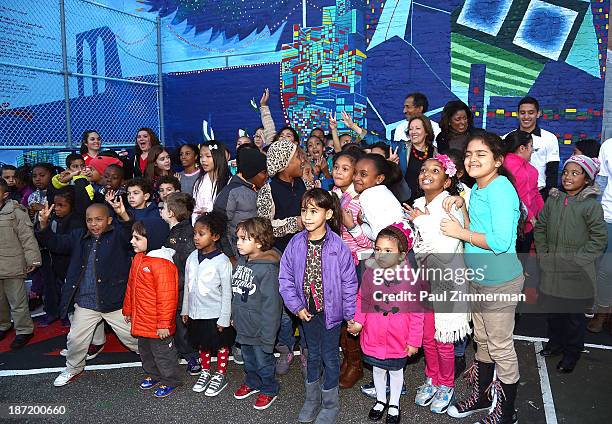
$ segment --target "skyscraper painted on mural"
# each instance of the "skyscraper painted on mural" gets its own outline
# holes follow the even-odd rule
[[[366,47],[364,14],[365,0],[336,0],[336,6],[323,7],[322,26],[302,28],[298,25],[293,26],[293,42],[282,46],[281,81],[282,87],[282,100],[286,120],[303,135],[313,128],[321,126],[327,129],[329,112],[336,112],[339,117],[342,110],[350,114],[358,125],[365,125],[366,106],[365,53]],[[343,125],[339,118],[339,126]]]

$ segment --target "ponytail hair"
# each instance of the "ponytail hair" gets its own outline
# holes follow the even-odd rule
[[[320,208],[326,210],[332,210],[332,217],[327,222],[330,227],[336,234],[341,235],[341,226],[342,222],[341,217],[341,209],[338,197],[321,188],[313,188],[305,193],[302,198],[301,206],[304,207],[311,203]]]
[[[511,153],[515,153],[521,146],[527,146],[532,140],[531,134],[521,130],[515,130],[506,135],[504,139],[505,154]]]
[[[397,172],[399,168],[395,169],[392,168],[393,163],[388,161],[384,156],[378,154],[368,153],[363,155],[359,160],[367,160],[372,161],[376,170],[377,175],[383,175],[384,177],[382,184],[389,188],[398,182],[401,177],[401,170],[399,170],[399,180]]]
[[[215,180],[213,184],[213,196],[216,196],[227,184],[231,176],[226,156],[227,149],[223,143],[213,140],[201,145],[200,148],[205,147],[209,148],[213,161],[213,173]],[[194,184],[193,195],[195,198],[203,179],[207,172],[201,167],[200,168],[199,175]]]

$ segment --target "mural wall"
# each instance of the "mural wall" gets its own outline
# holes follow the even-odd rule
[[[580,138],[599,138],[601,134],[609,8],[609,0],[580,1],[558,0],[422,0],[252,1],[142,0],[139,8],[163,15],[167,31],[164,38],[164,59],[167,76],[165,90],[170,103],[166,110],[167,136],[170,142],[201,135],[199,121],[209,120],[219,138],[233,140],[238,127],[252,130],[260,122],[248,99],[258,99],[263,88],[270,86],[274,97],[273,112],[278,124],[289,121],[304,133],[316,126],[325,126],[328,112],[347,110],[363,125],[389,137],[403,118],[401,105],[406,92],[421,91],[429,96],[431,116],[436,119],[447,100],[462,99],[473,109],[478,126],[502,133],[516,127],[516,105],[520,96],[531,95],[539,99],[544,110],[541,125],[557,133],[566,155],[572,143]],[[180,108],[179,103],[198,107]]]
[[[474,111],[477,125],[501,133],[516,127],[516,105],[520,97],[529,94],[539,99],[543,109],[542,126],[557,133],[565,155],[578,138],[599,138],[601,134],[609,16],[609,0],[312,0],[97,0],[103,4],[148,18],[161,18],[164,82],[164,114],[166,143],[172,145],[186,141],[201,142],[203,121],[213,130],[216,138],[232,144],[240,127],[250,133],[259,125],[259,115],[255,107],[264,88],[269,87],[273,95],[270,104],[277,126],[292,123],[303,134],[316,126],[325,126],[329,112],[349,111],[359,123],[388,137],[403,119],[402,104],[406,94],[413,91],[425,92],[430,101],[430,115],[436,120],[447,100],[462,99]]]

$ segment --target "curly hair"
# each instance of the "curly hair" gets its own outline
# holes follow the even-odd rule
[[[216,235],[220,237],[224,234],[226,230],[227,220],[224,214],[214,211],[210,212],[206,212],[199,216],[194,225],[194,227],[199,224],[208,228],[212,235]]]
[[[254,239],[257,243],[261,244],[261,250],[264,251],[270,250],[273,246],[275,240],[271,223],[268,219],[260,217],[254,217],[242,221],[237,225],[236,232],[242,230],[246,233],[248,237]]]
[[[144,194],[151,194],[152,192],[152,188],[151,183],[146,179],[141,177],[137,177],[127,181],[126,186],[126,190],[130,187],[138,187],[142,190]]]
[[[460,181],[456,174],[450,178],[447,174],[444,174],[451,182],[449,187],[445,189],[451,196],[458,196],[463,191],[460,184]],[[424,196],[425,194],[420,185],[417,190],[417,196],[420,197]],[[440,162],[434,158],[429,158],[424,161],[422,167],[428,161],[434,160]]]

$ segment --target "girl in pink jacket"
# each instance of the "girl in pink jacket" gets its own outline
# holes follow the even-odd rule
[[[517,130],[508,134],[504,140],[506,153],[503,164],[506,169],[511,173],[514,179],[514,184],[521,202],[527,213],[526,221],[524,226],[522,238],[517,239],[516,253],[529,253],[533,239],[533,229],[535,225],[537,215],[543,209],[544,203],[543,199],[538,189],[538,172],[536,168],[529,163],[533,150],[533,143],[531,135],[523,131]]]
[[[419,303],[419,289],[423,289],[421,280],[415,277],[416,270],[412,268],[406,258],[407,252],[412,248],[413,234],[407,222],[390,225],[379,232],[375,244],[375,262],[366,268],[357,298],[357,305],[354,318],[349,324],[349,330],[353,335],[362,332],[360,339],[364,362],[373,366],[373,377],[377,399],[368,416],[370,420],[379,421],[387,409],[386,423],[399,423],[401,419],[399,401],[404,379],[403,370],[409,357],[417,353],[423,338],[424,313]],[[388,401],[386,391],[387,371],[390,379],[390,396]]]

